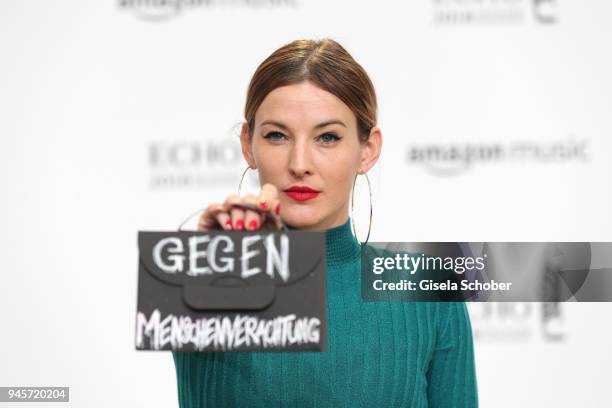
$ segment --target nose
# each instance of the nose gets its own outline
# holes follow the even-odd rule
[[[297,178],[302,178],[308,174],[312,174],[311,162],[310,157],[310,153],[306,137],[302,138],[297,138],[291,149],[289,160],[289,170],[292,175]]]

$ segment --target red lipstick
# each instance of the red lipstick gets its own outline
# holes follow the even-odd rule
[[[320,191],[307,186],[299,186],[295,185],[283,190],[286,194],[295,200],[300,201],[304,201],[309,200],[316,197],[320,194]]]

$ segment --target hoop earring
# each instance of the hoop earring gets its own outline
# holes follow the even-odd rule
[[[241,193],[241,189],[245,175],[249,169],[251,169],[250,165],[249,167],[248,165],[247,168],[243,171],[238,188],[238,195],[239,197]]]
[[[369,195],[370,207],[369,224],[367,236],[365,242],[360,242],[361,246],[366,245],[369,239],[370,234],[371,230],[372,218],[372,212],[373,208],[372,203],[372,195],[370,182],[368,177],[366,173],[362,173],[365,177],[368,184]],[[353,210],[354,200],[354,192],[356,180],[358,175],[356,175],[354,180],[353,187],[351,195],[351,222],[354,236],[357,238],[355,227]]]

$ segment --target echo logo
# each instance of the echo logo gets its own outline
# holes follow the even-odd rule
[[[532,4],[534,17],[537,22],[544,24],[553,24],[557,22],[556,11],[556,0],[533,0]]]
[[[241,150],[239,144],[232,140],[218,142],[214,141],[204,142],[192,141],[154,142],[149,144],[148,149],[148,158],[149,164],[152,169],[172,168],[177,169],[192,169],[204,166],[219,165],[232,165],[241,163],[243,160]]]
[[[231,139],[215,140],[205,141],[184,140],[172,141],[162,141],[152,142],[147,145],[149,176],[149,187],[156,190],[169,188],[190,189],[210,188],[214,186],[232,186],[237,184],[240,177],[240,170],[244,162],[240,145],[236,140]],[[246,178],[249,184],[253,183],[252,179]]]

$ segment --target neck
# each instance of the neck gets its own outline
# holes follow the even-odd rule
[[[317,224],[299,227],[299,226],[292,225],[284,221],[283,222],[288,228],[294,230],[298,229],[304,231],[327,231],[334,228],[345,224],[349,220],[348,212],[345,212],[336,216],[336,219],[330,222],[329,220],[323,220]]]
[[[353,262],[360,256],[360,245],[352,232],[351,219],[348,217],[342,224],[319,231],[325,233],[326,247],[326,255],[328,265],[335,265]],[[297,230],[299,229],[286,223],[288,230]]]

